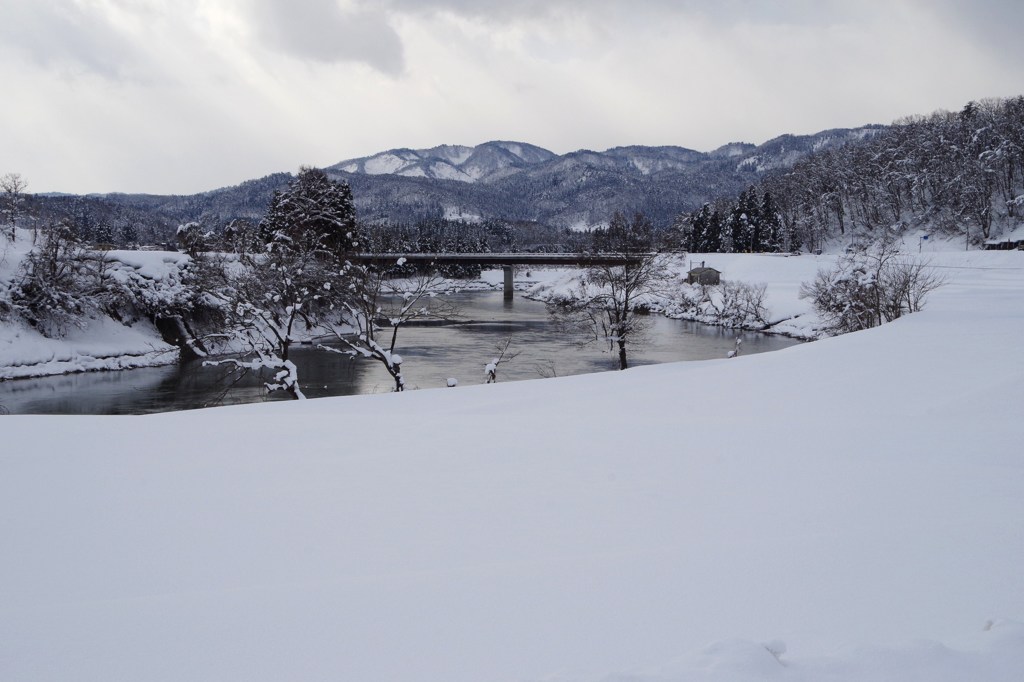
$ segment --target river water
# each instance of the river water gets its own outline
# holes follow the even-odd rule
[[[459,306],[460,316],[455,324],[402,327],[395,350],[402,355],[407,389],[444,388],[451,377],[461,386],[485,383],[485,366],[497,353],[496,347],[511,338],[509,353],[517,356],[498,365],[498,382],[616,370],[617,356],[599,342],[581,348],[559,332],[549,318],[544,304],[517,297],[511,302],[504,302],[502,292],[461,293],[452,297]],[[87,373],[0,382],[0,403],[12,414],[140,414],[288,398],[282,394],[268,394],[256,376],[234,382],[224,369],[193,362],[162,367]],[[646,342],[627,347],[631,366],[678,361],[724,358],[741,335],[744,355],[780,349],[798,342],[782,337],[730,330],[652,315]],[[394,385],[388,373],[375,361],[334,354],[306,345],[292,349],[303,391],[309,398],[389,392]]]

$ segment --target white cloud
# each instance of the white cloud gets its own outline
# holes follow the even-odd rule
[[[0,78],[7,95],[0,111],[0,172],[22,172],[35,190],[193,192],[308,163],[325,164],[394,147],[520,139],[560,151],[631,144],[675,144],[705,150],[733,140],[760,142],[777,134],[889,121],[901,115],[962,106],[969,99],[1020,94],[1023,81],[1019,46],[1002,48],[991,36],[1007,35],[1024,11],[1009,2],[974,3],[969,15],[951,1],[897,0],[867,3],[637,0],[627,4],[610,0],[481,1],[457,0],[292,0],[0,0]]]
[[[404,69],[402,44],[382,13],[369,7],[354,6],[344,7],[335,0],[291,0],[285,3],[275,0],[252,0],[251,13],[261,34],[286,54],[327,63],[350,61],[363,62],[388,74],[398,75]]]

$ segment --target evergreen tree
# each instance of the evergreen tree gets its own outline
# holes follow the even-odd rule
[[[240,273],[226,272],[229,280],[222,293],[224,313],[232,342],[250,350],[246,357],[211,361],[207,364],[234,366],[239,371],[272,370],[273,377],[266,385],[269,390],[284,390],[295,398],[305,398],[299,385],[296,365],[289,357],[291,348],[299,338],[311,336],[335,319],[353,281],[350,273],[353,267],[344,257],[359,245],[351,192],[347,184],[333,181],[321,170],[303,168],[285,191],[275,193],[266,216],[259,226],[259,237],[266,246],[265,253],[243,255],[242,262],[246,266]]]
[[[702,253],[707,251],[706,246],[707,233],[710,221],[711,213],[710,204],[706,203],[692,216],[688,245],[689,251]]]
[[[355,211],[351,191],[347,183],[332,180],[323,170],[303,167],[285,191],[275,192],[267,213],[259,227],[259,233],[264,244],[303,242],[303,250],[315,245],[316,249],[325,249],[334,257],[342,256],[355,250],[359,245]]]
[[[623,213],[616,211],[613,215],[607,228],[595,229],[593,233],[593,250],[597,252],[636,253],[646,253],[653,251],[654,234],[653,227],[649,219],[643,213],[636,213],[630,222]]]
[[[728,219],[732,240],[732,251],[748,253],[760,250],[761,235],[759,209],[755,187],[751,187],[740,193],[736,204],[733,208]]]
[[[691,251],[702,253],[709,253],[720,252],[722,245],[722,223],[720,215],[710,204],[705,203],[693,218],[692,242]]]
[[[770,191],[765,191],[761,202],[759,220],[759,237],[758,252],[779,252],[782,247],[782,220],[780,212]]]

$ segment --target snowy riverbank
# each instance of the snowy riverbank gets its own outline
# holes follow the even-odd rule
[[[98,314],[78,320],[81,326],[71,326],[64,337],[48,338],[15,317],[0,321],[0,380],[44,376],[96,370],[121,369],[175,363],[178,349],[164,342],[156,328],[146,319],[136,319],[130,326]],[[685,259],[675,259],[671,268],[678,287],[690,265],[704,262],[722,272],[723,279],[767,287],[765,300],[770,326],[766,331],[807,340],[819,338],[819,322],[808,301],[799,298],[800,284],[812,280],[819,269],[834,266],[836,255],[730,254],[691,254]],[[151,304],[183,297],[183,271],[190,258],[176,252],[111,251],[102,253],[107,276],[116,281],[132,283],[131,291],[138,292]],[[567,294],[577,284],[582,271],[576,269],[536,268],[518,271],[515,288],[530,299],[545,301]],[[19,263],[31,246],[30,235],[23,231],[15,244],[7,244],[0,263],[0,288],[14,277]],[[931,261],[951,267],[970,267],[998,256],[989,252],[962,252],[952,251],[924,254]],[[479,280],[446,280],[444,289],[466,291],[502,288],[502,270],[485,271]],[[678,300],[671,295],[650,301],[655,309],[674,317],[713,324],[715,320],[706,315],[694,315],[673,307]]]
[[[624,372],[454,389],[224,408],[132,418],[4,417],[0,459],[0,540],[10,561],[0,562],[0,678],[23,680],[437,680],[668,681],[1017,682],[1024,671],[1024,462],[1019,408],[1024,402],[1024,253],[933,254],[950,279],[923,312],[875,329],[758,356],[637,368]],[[723,272],[765,269],[759,258],[734,256]]]
[[[97,370],[114,370],[170,364],[178,360],[178,349],[164,341],[155,327],[147,319],[138,319],[126,324],[101,314],[84,315],[74,324],[68,324],[63,336],[46,336],[13,314],[0,317],[0,380],[56,375]],[[182,270],[189,258],[177,252],[107,251],[95,254],[108,282],[132,283],[135,294],[149,302],[171,299],[182,292]],[[28,231],[19,230],[17,241],[0,240],[0,311],[4,310],[4,299],[11,283],[17,280],[22,262],[32,247],[32,237]]]

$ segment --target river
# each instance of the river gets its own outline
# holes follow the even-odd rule
[[[509,353],[516,356],[498,365],[498,382],[616,370],[617,356],[597,342],[581,348],[559,332],[549,318],[544,304],[518,297],[506,303],[501,292],[477,292],[452,296],[460,308],[460,319],[454,324],[402,327],[395,350],[403,356],[403,372],[408,390],[446,387],[448,378],[455,378],[460,386],[485,383],[485,366],[497,354],[496,347],[511,338]],[[87,373],[0,382],[0,403],[12,414],[140,414],[287,398],[282,393],[268,395],[257,377],[247,377],[232,384],[222,367],[204,367],[200,361],[162,367]],[[798,343],[783,337],[730,330],[652,315],[646,342],[628,347],[630,366],[725,357],[741,335],[744,354],[773,351]],[[302,388],[308,398],[390,392],[394,383],[378,362],[330,353],[305,345],[292,350]]]

